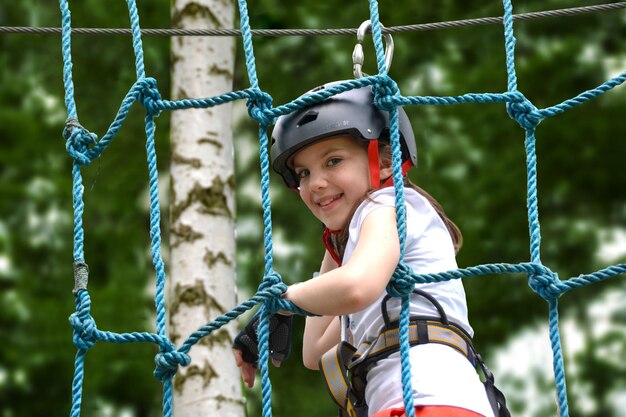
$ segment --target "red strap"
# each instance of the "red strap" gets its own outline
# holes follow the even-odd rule
[[[410,159],[408,159],[402,164],[401,168],[403,177],[405,176],[413,165]],[[383,188],[393,186],[394,181],[393,180],[393,176],[390,176],[383,184],[381,188]]]
[[[449,406],[415,406],[415,417],[482,417],[482,415],[464,408]],[[371,416],[372,417],[405,417],[404,408],[391,409],[383,410]]]
[[[337,234],[341,231],[333,231],[326,227],[324,227],[322,238],[323,239],[323,243],[326,249],[338,266],[342,266],[342,260],[336,252],[332,244],[331,239],[331,234]]]
[[[374,189],[378,189],[380,186],[380,168],[378,144],[378,139],[374,139],[369,141],[368,146],[368,155],[371,187]]]

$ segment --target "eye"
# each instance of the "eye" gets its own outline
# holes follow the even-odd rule
[[[327,165],[332,167],[337,165],[342,162],[342,158],[338,157],[332,157],[327,161]]]
[[[310,173],[310,171],[306,169],[304,169],[296,171],[296,175],[299,179],[306,178]]]

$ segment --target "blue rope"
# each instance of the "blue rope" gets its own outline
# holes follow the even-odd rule
[[[256,306],[261,305],[261,317],[258,328],[263,417],[271,417],[271,385],[269,377],[269,316],[280,309],[302,315],[309,314],[281,297],[287,287],[273,267],[271,204],[269,189],[269,164],[267,128],[273,125],[276,118],[319,102],[346,91],[367,86],[373,87],[376,107],[390,112],[390,129],[394,186],[397,211],[397,222],[402,260],[404,255],[406,232],[406,214],[401,166],[401,153],[398,114],[398,107],[409,105],[455,105],[469,103],[504,103],[510,117],[524,129],[527,173],[527,199],[530,240],[530,262],[514,264],[501,263],[480,265],[432,274],[416,274],[401,260],[386,290],[393,296],[401,297],[400,336],[403,397],[408,417],[414,417],[410,369],[408,331],[410,293],[415,285],[496,274],[526,274],[529,287],[548,302],[549,308],[549,321],[559,416],[568,417],[567,395],[558,320],[558,298],[573,289],[596,283],[626,273],[626,264],[613,265],[589,274],[584,274],[561,281],[556,274],[542,264],[540,258],[540,228],[537,193],[537,166],[535,129],[543,119],[557,115],[586,102],[626,82],[626,71],[595,88],[550,107],[538,110],[517,88],[514,53],[515,42],[511,0],[503,0],[504,13],[503,17],[507,79],[507,93],[469,93],[458,96],[402,96],[395,82],[387,74],[377,0],[368,0],[378,71],[377,75],[346,81],[315,93],[309,94],[277,107],[272,107],[272,97],[259,88],[246,0],[238,0],[243,43],[250,88],[205,98],[186,98],[174,101],[162,100],[154,78],[146,77],[138,13],[135,0],[127,0],[135,58],[136,80],[124,98],[111,124],[101,139],[83,127],[78,120],[72,75],[71,30],[71,15],[67,0],[59,0],[62,18],[63,81],[68,119],[63,132],[67,151],[72,160],[74,228],[75,312],[70,317],[76,351],[70,417],[80,416],[84,375],[84,361],[87,351],[99,341],[113,343],[150,343],[159,346],[154,374],[163,384],[163,416],[172,416],[172,379],[180,366],[187,366],[190,362],[189,351],[199,341]],[[246,99],[250,117],[259,123],[259,149],[264,232],[265,272],[255,295],[192,333],[177,349],[166,335],[165,287],[166,279],[161,251],[160,213],[154,136],[155,128],[154,120],[162,111],[212,107],[242,99]],[[120,131],[130,110],[136,101],[145,108],[146,150],[149,182],[151,254],[156,276],[156,333],[141,332],[117,333],[99,330],[90,312],[91,301],[87,290],[88,268],[85,262],[83,219],[84,206],[81,168],[101,156]]]
[[[410,272],[410,268],[402,262],[405,250],[406,230],[406,212],[404,192],[404,185],[401,168],[402,162],[399,126],[399,112],[397,106],[385,105],[385,100],[399,94],[397,86],[393,80],[387,76],[387,71],[382,36],[382,29],[379,17],[377,0],[370,0],[369,4],[373,38],[379,75],[382,82],[373,86],[376,105],[383,110],[388,110],[390,117],[390,138],[392,150],[392,175],[394,183],[396,214],[396,220],[400,244],[400,266],[392,278],[390,285],[394,285],[395,278],[402,273],[406,274]],[[400,288],[397,284],[389,291],[392,295],[401,297],[401,307],[399,319],[399,334],[401,365],[401,377],[403,389],[403,398],[407,417],[414,417],[414,406],[411,373],[409,333],[410,309],[410,297],[414,284],[405,285]]]

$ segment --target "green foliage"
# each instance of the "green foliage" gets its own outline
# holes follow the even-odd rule
[[[71,170],[61,134],[65,118],[60,36],[0,34],[0,301],[0,416],[68,415],[74,350],[67,318],[73,312]],[[507,115],[502,104],[469,105],[407,108],[418,139],[419,165],[412,178],[434,195],[464,232],[465,244],[458,258],[461,267],[493,262],[529,261],[524,142],[523,131]],[[598,255],[606,232],[623,229],[626,219],[623,163],[625,126],[621,121],[626,101],[623,86],[587,104],[542,123],[536,130],[543,262],[564,279],[625,260],[623,256],[605,260]],[[86,255],[89,266],[93,315],[100,329],[115,331],[152,330],[153,305],[145,289],[154,286],[149,253],[147,190],[142,110],[134,108],[119,136],[105,154],[84,171]],[[626,68],[624,11],[516,22],[518,88],[539,107],[551,106],[597,85]],[[396,50],[390,74],[405,95],[458,95],[470,92],[504,92],[507,86],[501,25],[394,34]],[[313,87],[328,81],[352,78],[352,36],[253,38],[260,86],[272,95],[277,106]],[[154,346],[97,344],[87,356],[83,415],[120,415],[125,410],[136,416],[159,415],[161,387],[152,375]],[[130,37],[73,36],[76,100],[81,124],[102,136],[135,77]],[[525,276],[476,277],[465,281],[471,317],[480,350],[491,352],[522,330],[546,319],[546,304],[527,287]],[[246,118],[235,125],[237,171],[238,285],[252,294],[262,278],[263,264],[261,207],[258,201],[258,148],[255,124]],[[295,195],[274,178],[271,184],[276,255],[275,268],[288,283],[306,279],[318,268],[322,253],[319,226]],[[293,2],[261,0],[249,4],[252,28],[354,28],[368,17],[367,2]],[[292,358],[279,369],[271,369],[275,415],[334,415],[334,409],[318,374],[304,369],[300,363],[302,320],[297,320]],[[587,391],[576,389],[578,381],[567,381],[571,391],[586,392],[599,407],[589,412],[582,398],[570,398],[571,416],[597,416],[612,412],[608,395],[626,382],[625,374],[596,353],[600,345],[625,346],[623,334],[612,332],[599,338],[586,331],[587,349],[572,360],[583,370],[575,374],[593,385]],[[380,2],[381,21],[388,26],[502,15],[501,2],[432,0],[416,3]],[[60,26],[58,4],[23,0],[0,5],[0,26]],[[74,27],[129,27],[125,2],[92,1],[71,2]],[[584,330],[594,328],[594,317],[584,308],[591,300],[617,287],[619,279],[570,292],[563,297],[562,314],[571,314]],[[169,39],[144,37],[147,75],[156,78],[162,95],[169,92]],[[169,1],[137,2],[143,27],[169,27]],[[168,114],[157,119],[157,147],[161,173],[168,170]],[[574,1],[514,2],[515,13],[578,6]],[[234,90],[248,87],[242,50],[238,48]],[[257,389],[249,393],[249,416],[260,415],[260,395]],[[373,47],[366,45],[365,72],[376,73]],[[533,416],[554,416],[549,403]],[[530,374],[525,382],[541,384],[541,379]],[[514,407],[522,413],[523,402]]]
[[[70,407],[72,372],[75,350],[67,317],[73,312],[71,160],[65,152],[61,133],[66,115],[64,108],[60,36],[24,35],[2,35],[0,39],[0,136],[2,140],[0,159],[0,257],[6,265],[0,269],[0,318],[3,347],[0,351],[0,416],[67,415]],[[139,110],[133,110],[120,135],[99,161],[84,170],[86,258],[90,268],[89,288],[93,303],[92,313],[100,329],[116,331],[152,330],[152,309],[149,295],[144,291],[153,279],[149,253],[146,200],[147,174],[142,117]],[[134,411],[134,415],[157,415],[161,385],[152,377],[154,346],[109,346],[99,343],[88,355],[83,408],[85,415],[105,415],[106,409]],[[74,76],[78,112],[82,125],[101,136],[113,118],[123,97],[134,81],[132,45],[129,37],[89,37],[73,36]],[[59,4],[24,1],[0,5],[0,26],[60,26]],[[128,27],[124,2],[88,1],[73,5],[73,23],[75,27]],[[169,82],[168,39],[152,39],[145,42],[147,71],[158,76],[166,91]],[[168,25],[169,2],[160,0],[160,7],[145,8],[144,24],[148,26]],[[168,131],[168,118],[160,118],[158,127],[161,131],[160,156],[167,158],[168,145],[161,134]],[[162,159],[161,167],[167,169],[167,159]]]

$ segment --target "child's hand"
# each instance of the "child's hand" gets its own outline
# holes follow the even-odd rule
[[[237,349],[233,349],[237,366],[240,368],[242,374],[242,378],[249,388],[253,388],[255,381],[255,377],[257,368],[254,364],[247,362],[243,359],[243,355],[242,351]],[[280,367],[282,362],[272,358],[272,362],[275,367]]]
[[[258,365],[258,340],[256,332],[259,320],[259,313],[257,313],[239,334],[235,338],[233,345],[233,350],[235,357],[237,366],[241,369],[243,379],[250,388],[254,385],[255,376]],[[282,361],[286,360],[289,355],[291,348],[292,317],[278,314],[270,316],[269,331],[269,340],[270,356],[275,367],[280,367]]]

